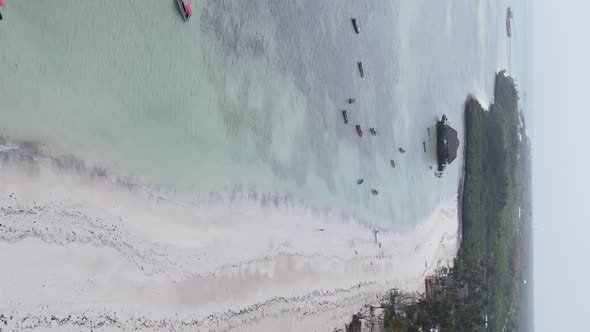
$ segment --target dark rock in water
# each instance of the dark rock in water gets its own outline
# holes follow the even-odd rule
[[[90,176],[102,178],[107,177],[108,173],[106,169],[101,167],[93,167],[90,174],[92,175]]]
[[[41,155],[41,150],[38,144],[34,142],[30,141],[26,141],[18,144],[20,149],[26,154],[28,155],[35,156],[35,157]]]
[[[72,155],[66,155],[64,156],[59,158],[55,158],[52,160],[54,165],[55,166],[60,169],[70,170],[74,170],[82,172],[86,169],[84,162],[80,159]]]

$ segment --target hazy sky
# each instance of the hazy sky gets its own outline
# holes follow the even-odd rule
[[[590,0],[529,0],[534,2],[533,17],[533,93],[531,112],[534,117],[534,157],[535,291],[535,311],[536,331],[590,331],[590,289],[586,281],[590,274],[590,196],[588,192],[590,185],[590,110],[587,99],[590,95]]]

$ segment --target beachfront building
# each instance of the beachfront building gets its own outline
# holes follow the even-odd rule
[[[451,163],[456,159],[459,142],[458,135],[457,131],[448,125],[448,120],[446,116],[447,115],[443,115],[441,121],[437,122],[436,128],[437,130],[437,155],[438,171],[441,172]]]

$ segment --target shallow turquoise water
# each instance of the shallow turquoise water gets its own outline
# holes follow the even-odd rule
[[[444,113],[462,133],[462,104],[469,93],[484,97],[491,95],[494,74],[505,51],[502,36],[505,8],[486,1],[409,1],[339,2],[310,0],[194,1],[195,16],[187,24],[181,19],[175,1],[141,0],[76,2],[62,0],[10,1],[3,10],[4,20],[0,25],[0,100],[1,134],[17,141],[28,140],[39,142],[56,154],[74,154],[90,164],[103,166],[141,181],[195,192],[238,191],[271,192],[321,208],[356,217],[367,223],[398,229],[415,224],[429,213],[441,199],[456,194],[461,160],[454,162],[443,180],[434,178],[429,166],[434,164],[434,152],[426,128]],[[378,128],[380,136],[357,137],[353,125]],[[361,21],[361,34],[355,35],[349,18],[356,16]],[[355,62],[364,62],[366,76],[360,79]],[[347,108],[351,123],[343,125],[340,111]],[[379,188],[380,196],[370,196],[370,187]],[[352,107],[345,102],[351,95],[358,99]],[[362,187],[355,184],[358,177],[366,179]],[[422,141],[428,142],[427,154],[422,151]],[[394,170],[388,165],[391,158],[398,164]],[[402,155],[396,149],[402,145],[408,152]]]

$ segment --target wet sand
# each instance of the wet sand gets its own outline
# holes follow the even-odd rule
[[[191,331],[197,329],[208,331],[276,331],[277,327],[290,326],[285,330],[325,330],[342,325],[363,304],[376,302],[389,288],[398,287],[409,291],[421,289],[424,275],[433,271],[436,266],[451,263],[457,247],[457,200],[442,201],[432,215],[414,230],[403,234],[380,232],[379,237],[385,255],[381,260],[371,230],[353,221],[346,222],[327,216],[317,216],[295,206],[264,207],[246,197],[235,197],[231,205],[161,196],[142,187],[117,182],[100,172],[55,163],[53,159],[39,155],[35,159],[16,149],[5,149],[0,155],[0,261],[6,270],[0,277],[0,313],[12,318],[6,327],[18,331],[32,326],[41,330],[77,331],[81,328],[103,331],[153,330],[157,327],[172,331]]]

